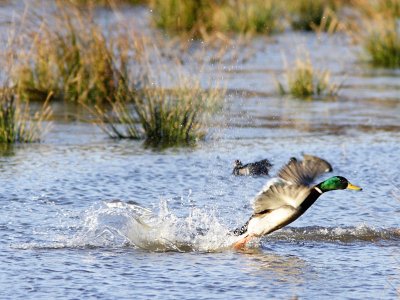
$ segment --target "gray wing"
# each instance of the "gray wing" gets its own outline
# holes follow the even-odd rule
[[[306,154],[303,154],[303,160],[304,158],[303,164],[308,164],[308,165],[312,164],[315,169],[317,169],[320,174],[322,174],[328,172],[332,172],[333,169],[330,163],[327,161],[319,157]]]
[[[315,179],[331,169],[330,163],[316,157],[309,156],[305,156],[304,161],[292,160],[281,169],[278,174],[278,177],[286,181],[294,184],[308,187],[312,185]]]
[[[285,205],[289,205],[295,208],[299,207],[299,206],[309,194],[310,192],[309,188],[301,185],[291,184],[282,185],[280,184],[274,184],[276,185],[271,185],[268,189],[261,192],[256,196],[254,200],[253,205],[254,214],[257,214],[271,210],[273,210]]]

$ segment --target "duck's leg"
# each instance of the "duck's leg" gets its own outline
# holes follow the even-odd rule
[[[255,237],[252,235],[248,235],[246,236],[242,239],[237,242],[233,245],[233,248],[237,250],[240,250],[245,248],[247,243],[252,239]]]

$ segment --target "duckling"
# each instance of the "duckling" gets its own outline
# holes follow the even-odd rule
[[[296,160],[292,160],[279,171],[277,178],[270,180],[260,193],[256,196],[253,202],[253,214],[246,224],[234,231],[234,234],[238,236],[238,240],[232,247],[239,249],[244,248],[248,242],[254,238],[264,236],[289,224],[298,218],[323,194],[330,191],[347,189],[361,191],[361,188],[352,184],[345,178],[341,176],[333,176],[313,186],[314,179],[320,175],[322,170],[328,170],[321,167],[319,160],[311,159],[306,159],[301,162]]]
[[[273,166],[268,159],[264,159],[253,163],[249,163],[245,165],[244,166],[240,160],[235,160],[232,174],[235,175],[242,175],[247,176],[251,175],[253,176],[268,175],[269,173],[270,168]]]

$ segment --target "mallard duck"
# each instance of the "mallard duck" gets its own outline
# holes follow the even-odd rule
[[[324,193],[330,191],[347,189],[361,191],[361,188],[352,184],[345,178],[341,176],[333,176],[313,186],[314,179],[321,175],[321,171],[325,172],[326,169],[322,168],[320,160],[305,160],[302,162],[295,160],[290,160],[279,172],[276,178],[270,180],[260,193],[255,198],[253,204],[253,214],[245,225],[235,230],[234,234],[238,236],[238,241],[234,244],[234,248],[239,249],[245,247],[247,242],[256,237],[261,237],[281,228],[296,220]]]
[[[268,159],[263,159],[263,160],[252,163],[250,163],[243,165],[241,161],[239,160],[235,160],[232,174],[235,175],[242,175],[247,176],[251,175],[253,176],[268,175],[269,173],[270,168],[273,166]]]

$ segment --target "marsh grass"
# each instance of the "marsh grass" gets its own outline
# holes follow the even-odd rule
[[[325,8],[322,19],[319,25],[310,24],[314,32],[318,35],[319,35],[324,32],[331,35],[338,32],[346,32],[348,29],[349,25],[339,19],[336,12],[329,8]]]
[[[384,16],[390,18],[396,17],[400,17],[400,0],[352,0],[351,3],[353,7],[363,14],[368,18],[374,18],[378,15],[379,16]]]
[[[193,145],[200,139],[205,138],[207,116],[217,108],[220,102],[223,93],[219,90],[215,89],[209,90],[203,90],[198,83],[192,81],[190,85],[182,85],[173,89],[157,88],[148,87],[141,90],[140,93],[131,94],[130,101],[120,100],[111,103],[112,110],[107,112],[98,105],[95,111],[101,128],[112,138],[144,139],[146,145],[156,147],[166,147],[182,145]]]
[[[328,0],[292,0],[290,1],[282,1],[281,5],[285,5],[286,9],[290,14],[290,22],[294,30],[299,30],[312,31],[315,27],[320,27],[321,23],[325,23],[325,27],[329,27],[330,19],[326,17],[327,15],[327,11],[334,12],[338,9],[340,5],[340,1]]]
[[[219,1],[213,0],[189,0],[185,1],[175,0],[151,0],[150,4],[153,10],[152,16],[155,25],[160,28],[174,34],[180,34],[184,33],[196,37],[204,38],[211,34],[220,33],[244,33],[248,34],[261,33],[265,33],[269,34],[277,30],[278,26],[277,17],[277,6],[275,0],[223,0]]]
[[[400,30],[396,22],[396,19],[384,18],[380,19],[376,19],[367,29],[365,33],[361,35],[362,44],[368,60],[373,66],[392,68],[400,68]]]
[[[116,5],[124,4],[137,5],[141,5],[148,4],[149,0],[70,0],[72,4],[79,5],[88,6],[86,5],[95,6],[99,6],[112,7]]]
[[[51,108],[48,104],[51,94],[48,97],[41,109],[32,115],[29,102],[23,102],[18,99],[13,88],[4,88],[0,90],[0,143],[10,144],[18,142],[19,143],[39,142],[46,128],[43,127],[44,122],[48,121],[52,114]]]
[[[297,98],[306,99],[312,99],[313,97],[330,96],[336,96],[340,88],[340,85],[332,84],[330,78],[330,72],[327,70],[319,71],[321,70],[315,70],[309,57],[302,59],[297,59],[294,64],[294,68],[287,68],[285,76],[286,78],[286,84],[279,81],[277,81],[277,90],[282,95],[290,95]]]
[[[26,33],[26,43],[31,45],[30,49],[20,54],[19,63],[13,78],[16,78],[18,95],[23,99],[33,100],[53,92],[55,99],[77,102],[90,103],[99,103],[111,98],[127,76],[127,71],[126,67],[128,62],[127,41],[122,37],[118,39],[107,38],[100,27],[94,22],[90,12],[84,12],[73,6],[60,7],[59,2],[56,12],[42,21],[38,31]]]
[[[377,4],[376,5],[376,9],[377,11],[387,15],[390,15],[394,17],[400,17],[400,0],[378,0]]]
[[[45,94],[38,105],[33,105],[26,99],[21,98],[18,93],[17,84],[19,78],[13,78],[14,71],[20,64],[18,50],[25,46],[20,38],[20,28],[16,28],[15,24],[9,28],[7,35],[7,40],[0,54],[0,63],[3,67],[0,71],[0,143],[2,146],[0,150],[1,154],[6,154],[8,149],[13,149],[8,146],[17,143],[24,143],[39,142],[49,128],[52,110],[49,104],[52,94],[52,92]]]
[[[191,144],[204,137],[206,131],[205,120],[209,105],[222,93],[202,90],[197,80],[189,80],[187,76],[178,76],[179,57],[163,57],[156,43],[150,39],[140,36],[121,19],[112,27],[113,31],[108,34],[104,33],[105,28],[99,26],[92,16],[90,6],[86,11],[75,5],[62,6],[57,2],[55,14],[42,21],[38,32],[28,32],[27,36],[32,46],[27,50],[21,51],[19,61],[14,76],[19,98],[28,101],[52,93],[52,100],[71,101],[84,106],[95,115],[96,122],[110,137],[121,138],[144,139],[150,146],[175,146]],[[163,69],[164,60],[169,61]]]

